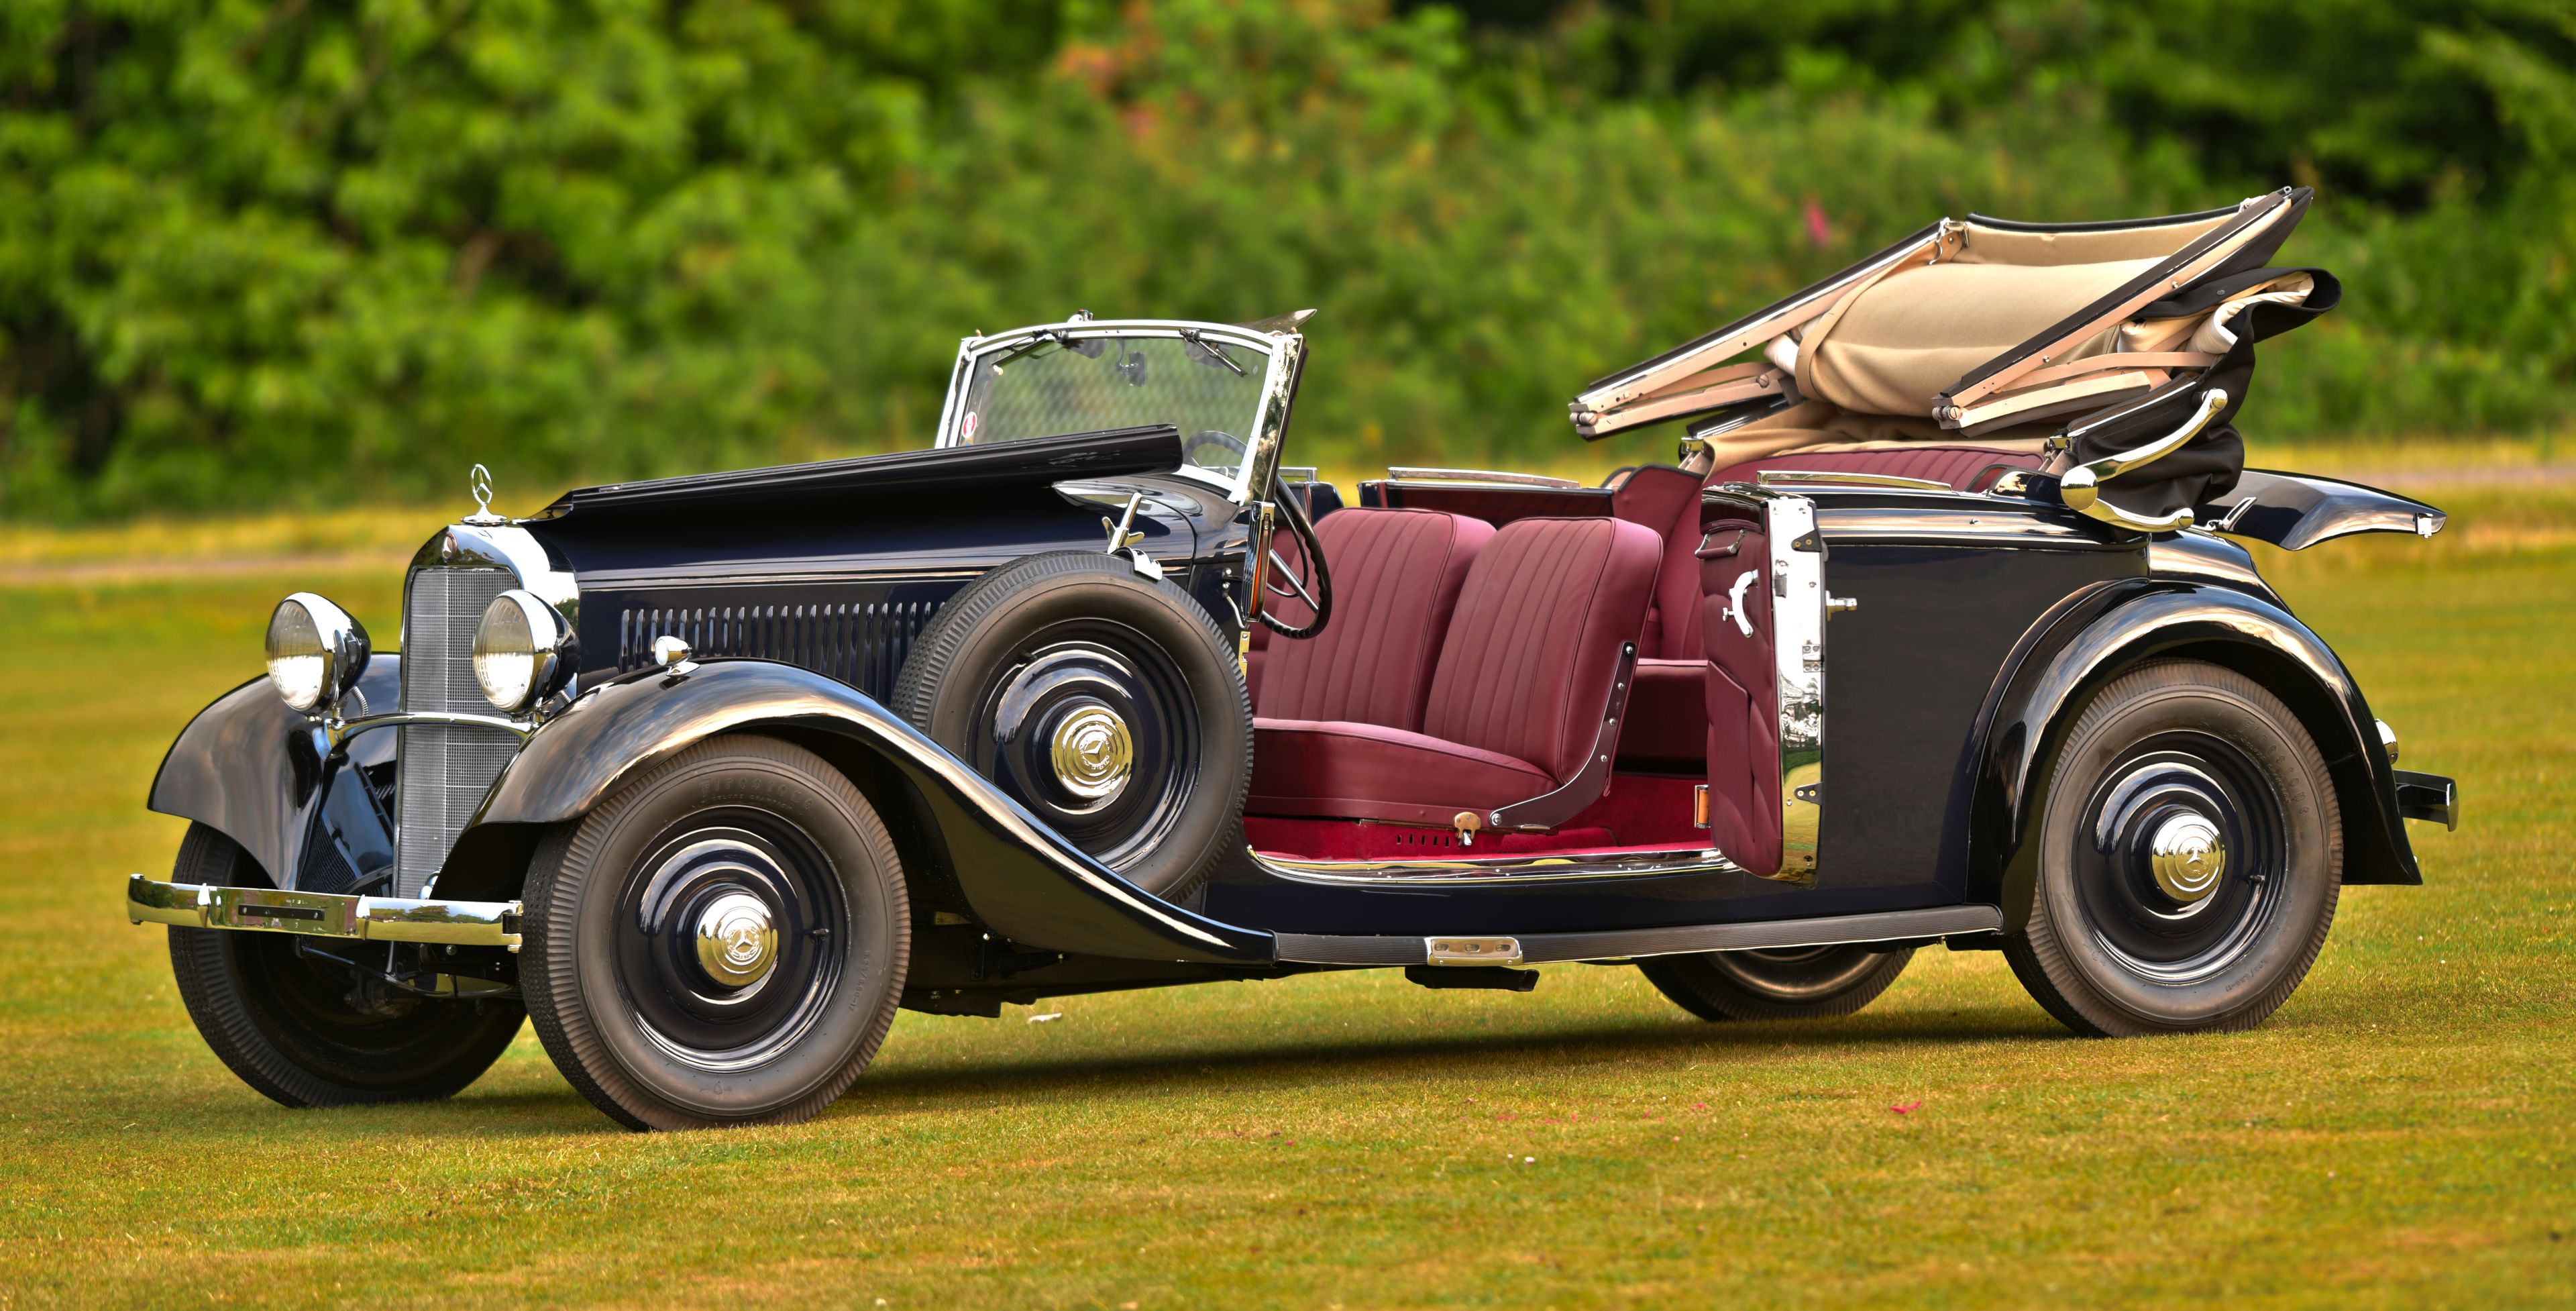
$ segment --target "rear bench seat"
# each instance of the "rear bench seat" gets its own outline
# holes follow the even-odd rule
[[[1580,773],[1595,744],[1623,650],[1642,630],[1662,551],[1654,531],[1619,519],[1526,519],[1495,530],[1478,520],[1426,511],[1345,509],[1316,525],[1336,581],[1336,617],[1320,638],[1270,644],[1258,705],[1254,773],[1246,812],[1257,815],[1357,818],[1446,827],[1461,810],[1479,813],[1553,793]]]

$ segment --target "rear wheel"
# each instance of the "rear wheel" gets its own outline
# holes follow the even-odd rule
[[[845,777],[809,750],[766,736],[725,736],[689,747],[540,844],[528,880],[521,972],[531,1018],[566,1080],[614,1119],[638,1130],[804,1121],[831,1103],[862,1074],[892,1023],[908,961],[909,903],[891,840],[875,811]]]
[[[210,1049],[244,1082],[275,1101],[294,1107],[430,1100],[449,1096],[479,1078],[515,1038],[526,1013],[513,999],[457,1000],[422,997],[313,954],[307,940],[286,933],[172,927],[167,941],[179,995]],[[240,846],[207,825],[191,824],[175,861],[174,882],[230,886],[265,886],[267,881]],[[370,943],[332,942],[334,951],[369,951]]]
[[[1910,962],[1912,948],[1881,949],[1862,944],[1775,949],[1762,949],[1652,958],[1638,963],[1642,973],[1669,998],[1696,1016],[1709,1021],[1823,1018],[1852,1014],[1884,992]]]
[[[2037,834],[2036,876],[2025,926],[2006,936],[2006,955],[2019,978],[2050,1013],[2080,1034],[2110,1036],[2250,1028],[2271,1014],[2302,981],[2327,936],[2339,896],[2342,832],[2336,796],[2317,746],[2287,707],[2251,679],[2218,665],[2178,660],[2145,664],[2112,680],[2086,707],[2058,755]]]
[[[1081,849],[1146,891],[1171,900],[1189,896],[1224,853],[1240,845],[1239,819],[1251,772],[1252,729],[1249,699],[1231,647],[1198,604],[1170,582],[1144,579],[1126,559],[1088,552],[1056,552],[1025,557],[992,571],[954,597],[925,628],[888,698],[889,705]]]

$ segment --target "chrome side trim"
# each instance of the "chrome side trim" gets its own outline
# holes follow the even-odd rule
[[[1438,883],[1444,886],[1513,885],[1541,882],[1740,872],[1736,866],[1713,848],[1683,848],[1591,859],[1576,855],[1511,856],[1410,860],[1302,860],[1251,852],[1250,859],[1268,874],[1295,881],[1347,885],[1376,885],[1409,881]]]
[[[1616,960],[1707,952],[1902,941],[2001,931],[2005,921],[1996,906],[1973,905],[1787,920],[1591,932],[1524,934],[1510,939],[1333,935],[1282,933],[1275,937],[1277,958],[1284,962],[1362,966],[1430,965],[1430,947],[1433,942],[1510,941],[1519,948],[1519,964]],[[1440,963],[1478,963],[1451,959]]]
[[[1762,470],[1757,472],[1758,484],[1765,487],[1791,485],[1834,484],[1900,488],[1956,494],[1956,489],[1947,482],[1898,475],[1816,470]]]
[[[1389,466],[1388,475],[1392,480],[1452,483],[1512,485],[1554,488],[1579,488],[1585,485],[1576,480],[1553,476],[1516,472],[1436,467]]]
[[[197,928],[273,931],[343,939],[520,948],[522,903],[390,898],[155,881],[137,873],[130,876],[125,899],[130,923],[155,922]]]
[[[1767,493],[1766,520],[1772,557],[1772,643],[1775,655],[1783,824],[1781,867],[1772,877],[1785,881],[1807,881],[1816,872],[1821,821],[1821,789],[1826,703],[1825,673],[1826,553],[1817,528],[1815,504],[1806,498]]]

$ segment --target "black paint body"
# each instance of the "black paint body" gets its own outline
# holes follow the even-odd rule
[[[1141,492],[1143,548],[1230,633],[1237,632],[1248,517],[1207,484],[1181,474],[1177,434],[1149,429],[577,491],[523,526],[579,584],[579,701],[541,727],[503,773],[438,877],[438,896],[514,897],[539,834],[578,816],[643,767],[714,732],[753,730],[800,740],[844,768],[885,815],[916,886],[922,948],[910,1003],[975,1011],[995,997],[1294,972],[1272,960],[1271,934],[1428,935],[1613,930],[1986,903],[2017,915],[2029,873],[2015,861],[2044,798],[2043,764],[2088,691],[2142,658],[2189,654],[2253,674],[2299,713],[2331,765],[2347,825],[2347,882],[2420,882],[2400,817],[2396,776],[2352,677],[2262,582],[2243,548],[2205,533],[2139,538],[2067,512],[2044,487],[2030,499],[1814,486],[1830,591],[1860,604],[1828,626],[1824,821],[1814,887],[1710,873],[1471,886],[1315,883],[1242,860],[1223,869],[1195,910],[1161,903],[1099,866],[879,704],[921,624],[965,583],[1003,562],[1043,550],[1103,549],[1103,519]],[[152,808],[208,822],[235,838],[283,886],[364,891],[390,863],[393,732],[362,734],[339,757],[259,680],[221,698],[182,733],[152,790]],[[2291,485],[2309,503],[2269,527],[2323,538],[2340,512],[2388,518],[2414,503]],[[700,666],[681,677],[649,667],[648,642],[665,632],[688,639]],[[393,706],[399,656],[379,655],[360,688],[370,706]]]

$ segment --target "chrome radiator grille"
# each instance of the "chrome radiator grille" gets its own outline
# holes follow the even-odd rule
[[[418,896],[443,863],[475,809],[519,746],[518,737],[505,731],[470,726],[408,725],[399,728],[395,896]],[[489,602],[516,584],[510,572],[496,569],[427,569],[413,572],[406,587],[401,657],[401,706],[402,710],[493,714],[493,707],[480,691],[470,664],[473,634]]]

